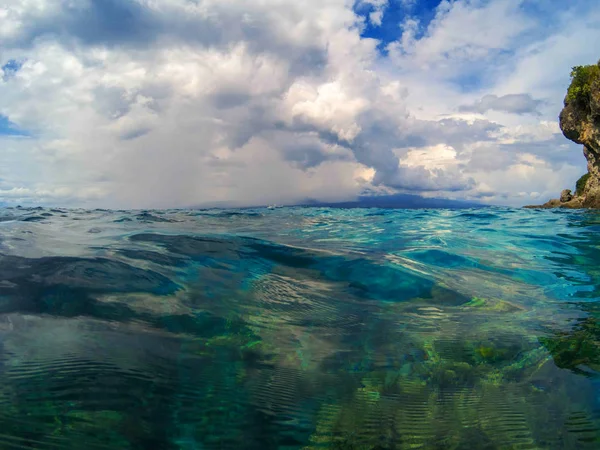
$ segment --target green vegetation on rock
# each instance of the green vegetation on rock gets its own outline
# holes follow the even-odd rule
[[[600,328],[597,317],[590,317],[585,319],[573,330],[566,332],[558,332],[555,336],[540,338],[540,342],[549,350],[557,367],[574,371],[575,373],[590,374],[596,372],[600,367]]]
[[[566,101],[569,102],[576,102],[586,107],[589,107],[592,85],[596,80],[600,78],[600,65],[588,65],[586,66],[577,66],[573,67],[570,75],[572,80],[567,92]]]
[[[591,174],[587,173],[586,172],[576,183],[576,195],[578,195],[579,196],[583,194],[586,184]]]

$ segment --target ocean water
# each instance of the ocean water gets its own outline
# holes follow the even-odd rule
[[[600,449],[600,214],[595,212],[490,208],[471,210],[405,210],[298,208],[188,211],[125,211],[0,208],[0,449],[77,449],[589,449]]]

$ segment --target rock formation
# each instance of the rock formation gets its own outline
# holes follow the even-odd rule
[[[561,192],[560,201],[562,203],[570,202],[573,198],[573,196],[571,190],[567,189],[566,189]]]
[[[587,162],[588,173],[577,182],[577,188],[574,196],[567,189],[562,192],[560,199],[551,200],[543,205],[530,207],[552,208],[556,207],[573,208],[600,208],[600,61],[598,65],[582,66],[574,67],[571,75],[572,81],[564,101],[564,107],[560,114],[560,127],[565,137],[576,143],[584,145],[583,152]]]

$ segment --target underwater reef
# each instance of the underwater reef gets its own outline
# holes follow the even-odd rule
[[[5,208],[0,215],[0,448],[175,450],[215,449],[286,450],[339,449],[349,450],[600,449],[600,244],[600,216],[592,211],[530,210],[502,208],[455,210],[417,210],[294,208],[243,210],[102,211]]]

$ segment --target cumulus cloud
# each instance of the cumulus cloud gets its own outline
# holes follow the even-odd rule
[[[162,207],[228,203],[238,205],[297,202],[306,199],[347,200],[367,191],[412,191],[426,194],[521,203],[523,192],[548,193],[547,179],[534,174],[561,173],[564,179],[584,165],[577,150],[563,148],[559,131],[544,124],[555,122],[570,66],[583,47],[573,47],[563,68],[554,58],[556,69],[549,86],[541,82],[547,74],[530,75],[531,61],[546,62],[563,53],[567,43],[600,37],[589,13],[585,25],[566,14],[554,18],[564,24],[565,33],[544,29],[543,20],[527,12],[519,0],[441,1],[429,22],[423,17],[410,17],[400,24],[401,34],[382,55],[378,40],[361,37],[365,24],[380,25],[390,5],[386,0],[363,0],[365,15],[353,0],[327,0],[246,2],[237,0],[120,0],[5,0],[0,7],[0,68],[0,116],[23,132],[17,136],[0,132],[0,198],[6,201],[82,204],[122,207]],[[526,152],[538,159],[518,159],[518,152]],[[523,185],[506,181],[512,176],[523,179]],[[522,92],[497,97],[488,92]],[[594,10],[582,0],[578,10]],[[408,12],[414,2],[402,2]]]

